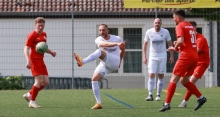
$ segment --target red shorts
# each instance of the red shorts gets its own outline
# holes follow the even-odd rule
[[[198,61],[198,59],[194,59],[188,60],[178,59],[175,65],[173,70],[173,74],[177,75],[178,76],[184,77],[185,76],[192,76],[193,73]]]
[[[209,66],[203,63],[200,63],[199,65],[198,63],[194,71],[193,76],[197,78],[201,79],[202,76],[208,67]]]
[[[44,75],[48,75],[48,72],[45,64],[43,60],[36,59],[32,59],[31,62],[31,71],[33,76]]]

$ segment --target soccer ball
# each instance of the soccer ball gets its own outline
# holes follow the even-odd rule
[[[48,44],[47,46],[46,42],[41,42],[37,43],[36,47],[36,51],[41,54],[45,53],[48,49]]]

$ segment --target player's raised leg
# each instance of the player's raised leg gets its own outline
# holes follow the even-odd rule
[[[98,49],[96,51],[91,54],[87,57],[83,59],[80,57],[75,53],[74,54],[74,58],[76,59],[78,66],[82,66],[82,65],[95,60],[99,58],[101,56],[102,52],[102,50]]]
[[[81,67],[83,65],[82,60],[82,58],[77,55],[79,54],[74,53],[74,57],[77,62],[78,66]]]

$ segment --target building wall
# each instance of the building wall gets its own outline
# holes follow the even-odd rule
[[[134,18],[128,19],[108,19],[103,18],[99,19],[94,18],[89,19],[81,18],[74,19],[74,24],[72,24],[72,19],[67,19],[61,18],[59,19],[46,19],[45,31],[47,32],[47,42],[50,49],[57,52],[57,56],[54,58],[46,53],[45,58],[45,62],[47,66],[48,70],[50,76],[63,77],[91,77],[95,68],[97,64],[97,61],[94,61],[85,65],[81,67],[78,67],[72,56],[74,52],[78,53],[81,57],[85,57],[97,49],[97,48],[94,42],[95,39],[98,35],[98,25],[102,23],[106,24],[110,27],[141,27],[143,31],[143,37],[144,37],[146,30],[153,27],[153,18],[139,19]],[[0,35],[0,49],[1,57],[0,72],[3,76],[6,75],[17,75],[32,76],[29,70],[25,68],[26,61],[24,56],[23,51],[24,46],[27,35],[30,31],[34,30],[34,19],[30,18],[14,19],[0,19],[0,24],[1,28]],[[143,64],[142,67],[142,73],[123,73],[121,67],[118,74],[109,74],[105,77],[109,80],[109,88],[143,88],[147,87],[148,75],[147,70],[147,66]],[[203,79],[199,81],[199,87],[209,87],[213,84],[205,85],[205,82],[214,82],[210,81],[217,72],[209,73],[211,72],[207,71],[206,72]],[[198,27],[202,27],[204,32],[203,33],[207,38],[208,42],[209,40],[208,24],[204,20],[200,18],[201,19],[186,19],[189,20],[194,20],[198,22]],[[163,27],[175,27],[174,23],[171,18],[162,18],[163,23]],[[165,76],[165,88],[168,83],[172,73],[167,73]],[[123,38],[123,34],[119,32],[119,36]],[[216,55],[213,59],[216,60]],[[217,53],[216,50],[213,52]],[[214,69],[216,69],[216,64]]]

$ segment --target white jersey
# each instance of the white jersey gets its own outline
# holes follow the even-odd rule
[[[112,72],[118,69],[120,62],[120,50],[119,46],[109,47],[99,47],[99,44],[102,42],[122,42],[122,40],[119,36],[111,35],[110,34],[110,39],[108,40],[106,40],[100,36],[97,38],[96,38],[95,42],[99,48],[100,49],[105,51],[106,53],[106,61],[101,61],[97,67],[96,66],[95,72],[97,72],[101,74],[103,78],[104,77],[107,76],[105,75]]]
[[[146,34],[144,40],[149,43],[150,43],[150,49],[149,56],[152,57],[167,57],[166,46],[166,42],[171,40],[170,34],[168,30],[163,28],[162,27],[158,33],[157,31],[156,33],[155,28],[152,28],[148,30],[147,29]]]
[[[111,35],[110,34],[110,39],[106,40],[102,37],[100,36],[96,38],[95,42],[99,48],[99,49],[103,50],[107,53],[109,53],[117,56],[120,57],[120,50],[119,46],[109,47],[99,47],[100,42],[122,42],[122,40],[119,36]]]

